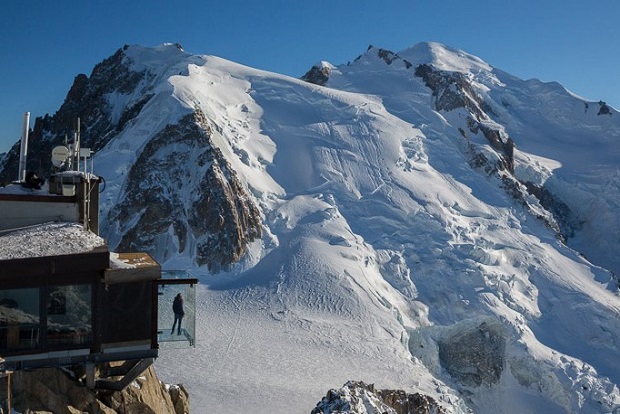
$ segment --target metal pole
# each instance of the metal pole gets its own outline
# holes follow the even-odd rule
[[[20,157],[18,173],[18,181],[25,181],[26,171],[27,167],[26,166],[27,158],[28,140],[29,128],[30,112],[25,112],[24,117],[24,122],[22,135],[21,140],[20,153]]]
[[[81,131],[81,122],[79,116],[77,119],[77,129],[75,143],[76,166],[76,170],[80,172],[80,157],[81,139],[80,135]]]
[[[8,372],[7,391],[7,409],[9,414],[12,412],[11,393],[11,376],[12,372],[10,371]]]

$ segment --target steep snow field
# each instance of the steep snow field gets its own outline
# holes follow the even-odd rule
[[[434,44],[422,44],[397,54],[403,59],[387,64],[372,48],[349,66],[333,66],[327,88],[250,68],[211,56],[189,56],[172,47],[127,49],[130,56],[165,80],[136,122],[96,155],[97,172],[109,181],[102,207],[108,210],[122,191],[127,162],[154,132],[196,107],[202,110],[212,124],[215,144],[223,151],[261,208],[264,231],[243,262],[227,273],[212,274],[193,266],[189,255],[163,262],[163,267],[188,269],[199,277],[196,349],[162,351],[155,367],[163,381],[186,383],[194,412],[239,412],[272,413],[309,412],[329,388],[341,387],[349,378],[376,384],[377,388],[398,388],[430,394],[455,412],[504,413],[620,412],[620,318],[620,302],[611,270],[619,271],[620,263],[614,253],[619,246],[620,145],[618,113],[598,116],[599,103],[587,103],[555,84],[518,80],[465,53]],[[437,112],[432,109],[433,95],[403,60],[412,64],[431,63],[441,70],[463,72],[492,109],[494,122],[515,140],[515,175],[554,189],[584,223],[568,244],[587,255],[596,265],[557,240],[553,231],[500,188],[499,179],[471,168],[467,147],[459,132],[460,111]],[[478,331],[498,339],[497,356],[501,380],[477,385],[456,378],[457,364],[454,358],[440,361],[441,345],[445,348]],[[472,136],[473,145],[485,146],[480,137]],[[125,100],[115,97],[109,103],[122,105]]]

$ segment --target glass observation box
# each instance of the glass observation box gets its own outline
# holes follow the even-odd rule
[[[189,272],[181,270],[168,270],[162,272],[161,278],[158,282],[158,324],[157,339],[161,348],[195,347],[196,333],[196,288],[197,280]]]

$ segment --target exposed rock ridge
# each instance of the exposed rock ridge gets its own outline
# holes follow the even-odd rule
[[[310,413],[313,414],[372,414],[376,413],[389,414],[445,414],[446,410],[431,397],[420,393],[408,393],[402,390],[377,390],[373,384],[367,384],[363,382],[349,381],[342,388],[329,390],[327,394]]]
[[[564,239],[574,236],[574,232],[582,226],[582,224],[574,215],[568,205],[561,200],[545,187],[525,180],[524,184],[528,193],[536,197],[544,208],[551,213],[552,213],[559,227],[559,231]]]
[[[478,121],[486,118],[486,114],[482,111],[481,107],[483,100],[473,89],[463,73],[457,72],[449,72],[437,70],[428,64],[422,64],[415,68],[415,75],[421,78],[431,90],[435,99],[434,106],[437,111],[450,111],[459,108],[466,108],[473,116]]]
[[[402,60],[406,68],[408,69],[412,67],[411,63],[405,59],[404,59],[397,54],[391,51],[385,49],[379,48],[377,52],[378,57],[385,61],[387,65],[391,65],[394,61],[398,60]],[[369,46],[369,51],[372,47],[373,46]]]
[[[307,82],[323,86],[327,83],[331,74],[331,67],[314,65],[308,72],[301,77],[301,79]],[[393,52],[389,50],[380,48],[376,48],[372,45],[368,45],[367,53],[375,53],[376,49],[376,56],[382,60],[388,65],[390,65],[396,61],[402,61],[402,62],[406,69],[410,69],[413,65],[412,63]],[[354,60],[358,60],[363,56],[361,55]]]
[[[459,109],[465,109],[468,114],[463,125],[458,129],[466,141],[465,146],[470,158],[470,165],[474,168],[481,169],[489,175],[499,177],[502,186],[508,194],[517,200],[535,216],[540,219],[555,232],[558,238],[563,241],[572,236],[580,223],[568,206],[542,185],[521,181],[515,174],[514,150],[515,144],[512,138],[499,126],[491,118],[496,115],[492,108],[475,89],[468,74],[455,71],[439,70],[431,64],[419,64],[414,71],[415,75],[421,78],[432,92],[434,110],[448,112]],[[413,68],[412,64],[395,53],[385,49],[376,48],[370,44],[365,56],[376,56],[389,65],[401,60],[407,69]],[[314,66],[302,79],[315,84],[324,85],[328,82],[330,73],[327,69]],[[469,134],[478,135],[480,132],[488,144],[494,151],[493,155],[470,141]],[[609,107],[601,101],[598,115],[611,113]],[[532,205],[531,194],[538,200],[538,206]],[[360,55],[355,60],[361,59],[365,55]],[[547,213],[540,212],[545,209]]]
[[[548,189],[530,182],[521,181],[515,174],[514,167],[514,153],[515,143],[503,130],[495,127],[491,118],[494,114],[491,108],[474,89],[466,75],[459,72],[448,72],[435,69],[432,65],[422,64],[415,69],[415,74],[423,79],[425,83],[433,92],[435,110],[448,112],[456,109],[463,108],[470,114],[467,118],[464,127],[459,128],[461,135],[469,141],[467,147],[471,155],[470,164],[475,168],[480,168],[490,175],[497,174],[500,178],[504,189],[556,233],[559,239],[563,241],[572,236],[580,224],[568,206],[551,193]],[[468,132],[475,134],[481,133],[497,155],[495,159],[491,159],[468,140]],[[532,205],[528,194],[536,197],[541,208]],[[546,210],[549,214],[539,214],[540,209]]]
[[[390,65],[396,61],[402,61],[405,67],[408,69],[412,67],[412,63],[403,58],[396,53],[386,49],[378,48],[370,44],[367,49],[366,54],[374,54],[376,50],[376,55],[388,65]],[[356,61],[362,58],[363,55],[359,55],[355,60]]]
[[[63,103],[57,112],[52,116],[48,114],[35,120],[33,129],[30,133],[28,160],[33,162],[28,165],[32,168],[38,168],[39,176],[47,176],[51,168],[50,154],[53,147],[64,144],[66,136],[72,143],[77,118],[80,118],[82,147],[88,147],[96,151],[103,147],[123,127],[127,120],[136,115],[151,97],[147,80],[153,76],[145,71],[139,72],[133,71],[130,67],[131,61],[121,48],[113,55],[96,65],[89,78],[84,74],[77,75]],[[20,144],[18,140],[7,154],[7,158],[0,169],[0,183],[7,183],[17,178]],[[136,92],[140,99],[136,102],[129,101],[118,122],[113,119],[107,99],[108,94],[124,95]],[[35,165],[34,160],[38,161]]]
[[[203,113],[198,110],[187,115],[175,125],[169,125],[148,142],[129,172],[125,192],[120,201],[110,212],[109,240],[114,239],[114,232],[121,234],[116,247],[119,252],[136,250],[150,252],[158,261],[163,261],[177,254],[194,253],[197,265],[207,265],[210,270],[216,271],[238,261],[245,252],[249,243],[261,235],[260,212],[244,188],[236,173],[220,151],[211,141],[211,130]],[[167,246],[176,246],[176,251],[170,251]],[[189,206],[185,201],[188,197],[192,200]]]
[[[307,82],[318,85],[323,86],[327,83],[331,74],[331,69],[327,66],[324,65],[320,67],[318,65],[314,65],[308,72],[301,77],[301,79]]]
[[[421,64],[415,70],[415,75],[422,78],[426,86],[430,88],[435,99],[434,104],[435,110],[448,112],[460,108],[466,109],[470,115],[466,120],[467,128],[474,134],[481,132],[493,149],[497,151],[499,158],[498,162],[489,166],[488,170],[504,170],[514,174],[514,141],[500,130],[489,125],[490,117],[484,110],[492,112],[481,96],[476,92],[465,74],[458,72],[449,72],[438,70],[427,64]],[[466,136],[465,132],[461,128],[461,134]],[[479,153],[472,158],[480,157]]]
[[[609,106],[603,101],[599,101],[599,110],[597,114],[598,115],[612,115],[612,112]]]

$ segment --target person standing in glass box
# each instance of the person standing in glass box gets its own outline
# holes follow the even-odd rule
[[[174,313],[174,322],[172,327],[171,334],[173,334],[178,320],[177,335],[181,335],[181,323],[184,315],[183,298],[181,294],[182,293],[178,293],[175,298],[173,302],[172,308]]]

